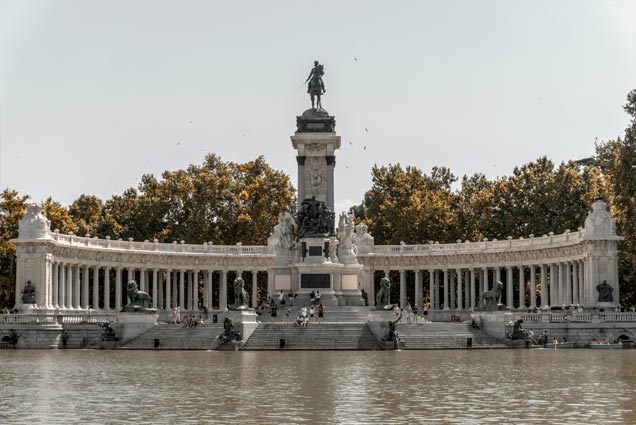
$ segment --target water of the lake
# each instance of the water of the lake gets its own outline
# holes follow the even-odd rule
[[[310,424],[481,423],[564,423],[581,424],[636,423],[636,350],[533,350],[415,351],[383,352],[193,352],[69,350],[0,350],[0,424],[89,424],[139,423],[166,424],[202,423],[235,424]]]

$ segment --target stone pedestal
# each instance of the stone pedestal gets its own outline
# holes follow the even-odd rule
[[[229,310],[224,313],[219,320],[222,322],[227,317],[231,319],[234,327],[234,331],[241,334],[241,341],[247,340],[257,326],[256,319],[257,316],[255,311],[251,309],[246,309],[244,310]]]
[[[388,309],[381,309],[377,310],[370,310],[368,314],[368,324],[369,328],[379,341],[381,341],[388,334],[389,330],[389,321],[393,321],[396,320],[393,311]],[[399,335],[399,322],[397,325]],[[394,342],[389,342],[392,344]]]
[[[128,313],[119,313],[117,316],[117,327],[122,335],[118,335],[121,343],[125,343],[130,340],[153,328],[157,324],[158,314]]]

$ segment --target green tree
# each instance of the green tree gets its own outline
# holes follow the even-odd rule
[[[606,179],[607,189],[607,199],[613,215],[617,221],[617,231],[619,235],[624,236],[625,240],[621,245],[619,252],[619,267],[621,302],[627,305],[636,305],[636,221],[633,217],[636,213],[636,90],[632,90],[627,97],[628,103],[623,107],[631,117],[630,125],[625,131],[624,137],[596,145],[597,162]]]
[[[27,212],[27,202],[29,197],[19,195],[17,191],[9,189],[4,189],[0,201],[0,308],[13,308],[15,297],[15,264],[16,246],[10,240],[18,237],[18,224],[20,220]]]

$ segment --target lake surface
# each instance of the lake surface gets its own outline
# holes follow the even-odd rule
[[[327,352],[180,352],[158,351],[44,350],[0,350],[0,423],[87,424],[145,423],[178,424],[216,423],[221,424],[297,424],[508,423],[593,424],[636,423],[636,350],[533,350],[418,351],[379,352],[359,351]]]

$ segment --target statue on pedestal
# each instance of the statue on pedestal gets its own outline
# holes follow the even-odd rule
[[[23,304],[35,304],[36,300],[35,296],[36,292],[35,288],[32,286],[31,281],[27,281],[26,285],[23,290],[21,299]]]
[[[233,282],[234,288],[234,294],[235,300],[234,304],[230,306],[230,309],[235,310],[243,310],[248,308],[249,300],[249,295],[244,287],[245,283],[242,277],[238,276]]]
[[[316,105],[318,109],[322,109],[321,100],[321,96],[326,92],[322,78],[324,74],[324,65],[320,65],[318,61],[314,61],[314,66],[311,71],[305,83],[309,82],[308,86],[307,91],[310,95],[312,105],[312,109],[316,109]],[[317,98],[317,102],[315,106],[315,98]]]
[[[229,317],[225,317],[223,325],[224,327],[224,331],[219,337],[221,343],[225,343],[233,340],[236,341],[240,341],[241,337],[240,333],[235,332],[233,322]]]
[[[493,289],[489,291],[486,291],[479,295],[478,304],[478,311],[494,311],[498,310],[498,302],[502,292],[503,288],[503,282],[497,281],[494,285]]]
[[[156,309],[152,308],[152,302],[150,296],[145,292],[139,290],[136,281],[133,280],[128,283],[127,288],[127,295],[131,302],[122,308],[121,312],[134,313],[156,313]]]
[[[603,282],[596,286],[596,288],[598,292],[598,302],[607,302],[612,303],[613,301],[613,288],[608,284],[606,280],[603,281]]]
[[[334,232],[333,224],[335,215],[326,203],[318,200],[313,196],[304,200],[301,204],[300,210],[297,217],[298,231],[298,239],[306,237],[325,237],[332,236]]]
[[[376,297],[376,305],[378,309],[389,309],[393,307],[390,304],[390,281],[385,275],[380,281],[380,285],[381,289],[377,292]]]

